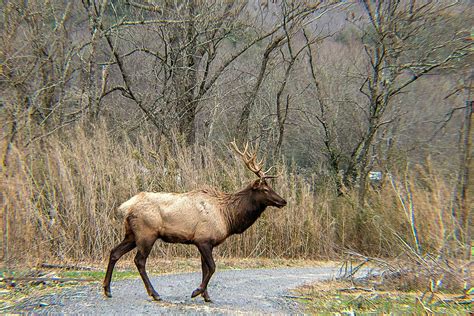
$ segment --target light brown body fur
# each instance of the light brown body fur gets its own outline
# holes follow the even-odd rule
[[[199,243],[204,241],[211,240],[214,245],[220,244],[228,235],[229,229],[227,221],[221,205],[223,200],[225,200],[225,195],[218,196],[216,192],[204,190],[181,193],[159,193],[143,192],[136,195],[121,205],[118,210],[125,215],[129,228],[133,232],[140,232],[141,235],[151,235],[154,237],[162,239],[167,242],[178,243]]]

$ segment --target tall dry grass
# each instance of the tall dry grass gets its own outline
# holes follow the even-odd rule
[[[254,177],[224,144],[201,147],[187,148],[178,141],[166,141],[147,136],[133,139],[124,135],[110,135],[105,126],[92,129],[78,127],[25,148],[13,147],[9,157],[9,165],[2,172],[2,255],[10,261],[31,260],[99,260],[105,258],[110,250],[122,237],[122,222],[114,217],[114,208],[141,190],[182,192],[206,186],[213,186],[228,192],[236,191],[247,184]],[[377,256],[391,256],[400,248],[400,239],[411,245],[414,241],[412,227],[405,203],[409,191],[418,241],[423,250],[448,251],[452,245],[454,226],[451,214],[450,185],[429,168],[392,177],[379,188],[369,190],[367,206],[362,209],[357,207],[355,192],[348,191],[345,195],[338,197],[329,183],[325,184],[314,175],[300,175],[292,168],[280,163],[281,176],[271,186],[289,202],[284,209],[268,209],[257,223],[242,235],[231,237],[217,250],[221,256],[287,258],[334,258],[346,247]],[[152,255],[161,257],[194,256],[198,253],[193,247],[157,242]],[[361,212],[361,221],[357,226],[357,212]]]

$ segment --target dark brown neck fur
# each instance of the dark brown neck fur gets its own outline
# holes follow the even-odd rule
[[[253,194],[251,186],[248,187],[234,194],[226,194],[225,203],[223,203],[222,208],[223,214],[228,223],[229,235],[242,233],[252,225],[261,215],[267,206],[259,203],[253,199]]]

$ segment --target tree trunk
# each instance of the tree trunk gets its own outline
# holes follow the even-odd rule
[[[175,48],[184,55],[176,58],[183,66],[175,69],[177,78],[176,84],[181,87],[177,89],[179,95],[177,97],[178,127],[179,131],[184,137],[188,145],[194,144],[195,140],[195,120],[198,101],[195,92],[198,85],[198,81],[197,72],[199,63],[198,59],[201,53],[197,45],[197,37],[194,22],[196,12],[196,5],[194,1],[189,1],[187,15],[188,21],[183,31],[185,42],[180,44],[177,40],[178,47]]]
[[[181,104],[178,104],[179,118],[179,123],[178,125],[179,131],[184,137],[186,141],[186,144],[190,145],[194,144],[195,140],[195,126],[196,106],[197,102],[191,99],[186,98]]]
[[[471,92],[472,78],[474,77],[474,73],[468,78],[466,101],[466,105],[463,126],[464,124],[463,150],[461,164],[461,185],[459,197],[460,206],[459,225],[462,231],[464,231],[463,241],[465,245],[466,255],[467,259],[469,259],[471,254],[471,240],[470,231],[471,211],[473,207],[472,198],[474,191],[474,180],[471,174],[472,170],[474,170],[474,160],[472,159],[473,151],[472,143],[474,136],[474,132],[472,127],[473,123],[473,118],[472,114],[473,110],[473,102],[471,99]]]
[[[252,109],[259,90],[264,78],[264,76],[269,59],[270,53],[279,46],[285,38],[285,35],[279,36],[269,43],[263,55],[262,61],[256,83],[248,99],[248,101],[243,107],[237,128],[237,133],[236,137],[239,142],[242,143],[246,142],[248,140],[249,128],[249,124],[250,114]]]

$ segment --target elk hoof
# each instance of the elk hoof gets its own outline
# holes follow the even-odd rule
[[[111,292],[109,289],[105,288],[104,289],[104,294],[107,298],[111,298],[112,297]]]
[[[206,291],[208,290],[204,291],[202,294],[202,298],[203,297],[205,302],[212,303],[211,297],[210,299],[208,292]]]
[[[193,298],[203,293],[204,291],[203,289],[199,288],[198,288],[194,290],[191,295],[191,298]]]
[[[156,293],[152,293],[150,296],[151,296],[153,300],[158,301],[162,300],[161,299],[158,293],[154,292]]]

